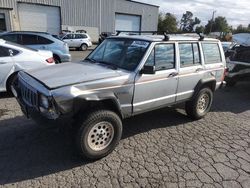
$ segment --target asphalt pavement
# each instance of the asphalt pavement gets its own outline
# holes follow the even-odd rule
[[[167,108],[144,114],[124,121],[123,137],[117,148],[109,156],[97,161],[87,161],[81,158],[75,150],[71,132],[66,126],[59,129],[50,129],[37,126],[32,120],[27,120],[23,115],[15,99],[4,94],[0,94],[0,187],[102,187],[201,187],[250,188],[250,84],[246,82],[237,84],[234,88],[225,88],[216,92],[211,112],[205,118],[198,121],[192,121],[186,115],[181,105],[177,108]],[[90,52],[78,52],[72,51],[76,60]]]

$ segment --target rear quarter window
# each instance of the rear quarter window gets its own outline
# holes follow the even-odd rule
[[[222,59],[219,46],[218,43],[202,43],[203,52],[204,56],[205,64],[209,64],[218,63],[222,62]]]

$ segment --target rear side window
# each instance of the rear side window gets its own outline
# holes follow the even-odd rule
[[[202,43],[202,46],[204,55],[205,63],[207,64],[218,63],[222,61],[221,55],[220,52],[219,45],[216,43]]]
[[[37,43],[37,36],[36,35],[24,34],[22,36],[22,44],[25,45],[36,45]]]
[[[196,65],[201,63],[200,58],[198,43],[180,43],[179,46],[180,55],[180,59],[181,67],[192,66],[192,65]]]
[[[50,40],[41,36],[38,36],[37,41],[38,44],[51,44],[54,42]]]
[[[83,34],[76,34],[75,37],[76,39],[80,39],[87,38],[87,36]]]
[[[175,53],[174,44],[159,44],[157,45],[156,45],[154,50],[151,53],[146,63],[146,65],[154,65],[156,66],[156,70],[166,70],[175,68]]]

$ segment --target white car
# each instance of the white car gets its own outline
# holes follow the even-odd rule
[[[62,36],[61,39],[68,44],[69,48],[74,48],[85,51],[86,50],[90,47],[92,46],[92,44],[90,36],[86,33],[69,33],[67,34]]]
[[[23,70],[27,70],[41,68],[47,66],[54,65],[55,63],[54,61],[52,52],[48,51],[40,50],[36,50],[29,48],[0,39],[0,92],[4,92],[6,91],[11,92],[11,85],[13,82],[16,76],[18,71]]]

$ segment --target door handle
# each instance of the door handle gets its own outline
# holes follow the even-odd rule
[[[196,69],[196,72],[200,72],[204,70],[203,68],[200,68]]]
[[[7,64],[9,62],[0,62],[0,64]]]
[[[172,72],[174,73],[170,73],[168,77],[174,77],[178,75],[178,72]]]

